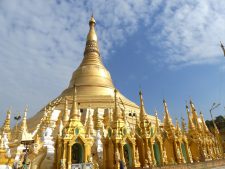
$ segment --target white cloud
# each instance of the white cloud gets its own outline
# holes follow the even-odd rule
[[[160,52],[165,53],[165,57],[158,59],[161,61],[163,61],[170,65],[175,66],[175,65],[180,66],[186,65],[197,64],[214,63],[222,60],[222,52],[219,45],[219,40],[225,40],[225,7],[224,2],[217,0],[206,0],[202,1],[194,0],[186,1],[188,0],[177,0],[175,1],[164,1],[164,5],[160,4],[156,5],[154,9],[159,11],[154,17],[152,21],[151,26],[149,32],[150,36],[149,38],[152,43],[157,46],[161,46],[162,51]]]
[[[85,40],[88,30],[88,21],[93,10],[97,23],[97,28],[102,56],[106,57],[114,44],[121,44],[125,41],[125,37],[131,34],[137,30],[140,19],[146,20],[148,11],[148,1],[143,0],[135,1],[122,1],[118,0],[114,1],[108,0],[87,1],[59,0],[22,0],[18,1],[10,0],[2,0],[0,3],[0,42],[0,104],[1,102],[0,111],[3,112],[11,105],[15,111],[22,111],[25,104],[30,105],[32,115],[51,99],[57,96],[68,85],[70,76],[79,63],[83,56],[83,52],[85,44]]]

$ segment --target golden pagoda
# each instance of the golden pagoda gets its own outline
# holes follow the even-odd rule
[[[122,164],[128,168],[133,168],[172,165],[219,159],[223,157],[223,152],[218,129],[213,135],[208,129],[205,123],[202,112],[199,117],[192,101],[190,103],[191,113],[186,105],[188,120],[188,130],[186,130],[186,125],[184,120],[182,120],[182,128],[180,128],[179,122],[174,126],[165,100],[163,100],[164,112],[164,118],[163,123],[159,120],[157,110],[154,115],[150,115],[145,109],[143,95],[141,91],[139,92],[140,102],[139,106],[122,95],[114,85],[110,73],[103,65],[98,44],[98,39],[95,30],[96,23],[93,15],[89,22],[89,31],[86,39],[86,43],[83,60],[77,69],[73,73],[69,86],[55,99],[50,102],[35,115],[31,119],[26,119],[27,113],[27,109],[25,110],[23,119],[18,129],[10,130],[10,113],[8,113],[4,124],[2,128],[0,153],[2,158],[0,164],[5,163],[9,165],[20,166],[24,160],[30,159],[28,164],[31,169],[67,169],[80,168],[120,169]],[[33,140],[33,144],[27,146],[22,143],[28,139]],[[12,159],[13,163],[6,160]],[[11,133],[15,133],[12,138]]]

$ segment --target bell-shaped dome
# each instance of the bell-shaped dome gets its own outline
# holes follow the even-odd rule
[[[89,22],[90,29],[88,34],[87,37],[86,45],[84,53],[84,57],[80,65],[77,69],[73,74],[68,89],[66,89],[63,93],[63,95],[68,93],[73,86],[76,85],[78,90],[78,95],[86,95],[87,91],[90,94],[94,92],[96,92],[100,95],[104,95],[110,92],[110,95],[113,95],[113,91],[110,90],[115,88],[112,81],[109,71],[105,68],[102,62],[98,46],[97,36],[95,30],[95,24],[96,24],[93,16],[92,16]],[[95,90],[92,89],[95,88]]]
[[[74,72],[70,81],[69,87],[62,92],[61,96],[72,96],[73,88],[76,84],[78,99],[80,103],[85,102],[91,104],[90,101],[93,102],[97,101],[102,103],[102,106],[100,104],[99,106],[104,107],[103,105],[106,103],[113,103],[114,91],[115,88],[109,72],[105,67],[102,62],[99,50],[97,37],[96,33],[95,28],[96,23],[94,17],[92,16],[89,22],[90,28],[86,40],[86,46],[84,52],[84,56],[82,61],[78,68]],[[126,98],[118,92],[120,99],[124,104],[129,105],[138,109],[137,105]]]

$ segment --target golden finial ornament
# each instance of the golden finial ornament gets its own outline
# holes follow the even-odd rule
[[[155,108],[155,121],[156,119],[155,126],[155,132],[156,130],[159,134],[160,129],[159,125],[158,114],[157,110]]]
[[[192,120],[188,106],[186,104],[186,110],[188,117],[188,128],[189,132],[194,131],[195,131],[195,126]]]
[[[27,133],[27,123],[26,122],[27,118],[28,106],[26,106],[24,112],[23,121],[22,119],[21,130],[20,128],[21,132],[23,131],[26,131]]]
[[[186,125],[185,121],[183,117],[181,117],[182,123],[182,130],[183,134],[186,134]]]
[[[200,112],[200,116],[202,123],[202,127],[204,132],[207,133],[209,132],[209,130],[206,124],[204,119],[203,114],[204,113]]]
[[[76,85],[74,85],[74,86],[73,101],[70,115],[70,119],[75,120],[79,120],[80,114],[79,116],[77,101],[77,94]]]
[[[164,119],[164,125],[170,127],[174,128],[174,126],[172,122],[172,120],[169,113],[167,104],[165,99],[163,99],[164,111],[165,112]]]
[[[140,101],[140,122],[144,122],[144,121],[146,118],[146,113],[144,105],[143,94],[142,96],[142,92],[140,89],[139,93]]]
[[[63,125],[66,126],[68,122],[70,117],[69,116],[68,105],[68,101],[66,97],[65,98],[64,110],[63,117]]]
[[[10,121],[11,117],[10,119],[11,115],[11,111],[10,108],[7,112],[6,118],[3,126],[3,132],[9,134],[11,133],[10,125]]]
[[[92,15],[89,22],[90,29],[88,34],[87,37],[87,41],[96,41],[97,43],[97,36],[95,30],[96,21],[95,20],[93,15]]]
[[[94,131],[93,117],[91,112],[89,107],[88,114],[87,124],[86,127],[87,125],[86,131],[87,129],[86,134],[88,137],[89,137],[93,135]]]

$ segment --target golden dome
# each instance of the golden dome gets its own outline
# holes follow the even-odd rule
[[[70,81],[68,88],[63,91],[59,97],[52,101],[53,102],[58,99],[67,97],[71,106],[74,90],[74,86],[76,86],[76,97],[78,105],[79,103],[79,108],[87,108],[91,105],[92,108],[114,108],[114,90],[115,88],[113,83],[109,71],[105,67],[102,62],[98,46],[97,37],[95,30],[95,25],[96,23],[94,17],[92,16],[89,22],[90,29],[86,41],[86,46],[84,52],[84,56],[82,61],[78,68],[75,70]],[[117,95],[119,103],[123,105],[128,110],[132,110],[132,112],[139,112],[139,106],[134,103],[125,97],[118,91]],[[33,117],[27,121],[30,129],[35,128],[39,121],[38,119],[42,119],[44,113],[43,109]],[[64,109],[64,104],[60,103],[57,107],[57,109],[62,110]],[[63,103],[64,99],[62,99]]]
[[[81,63],[77,69],[73,74],[68,88],[60,95],[63,96],[72,96],[74,84],[77,88],[78,101],[82,103],[83,102],[88,102],[90,101],[95,102],[109,103],[113,103],[114,93],[115,88],[113,83],[109,71],[105,67],[102,62],[99,50],[96,32],[95,31],[95,27],[96,23],[94,17],[92,16],[89,22],[90,29],[86,40],[86,45],[83,59]],[[136,104],[127,99],[121,94],[118,91],[118,95],[124,104],[127,104],[136,108],[139,108]]]

